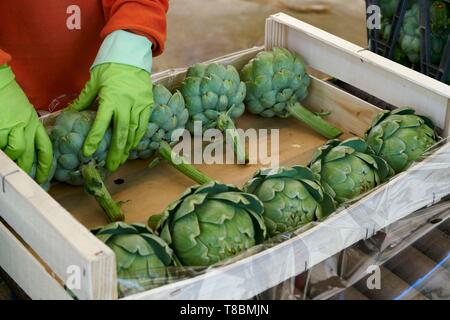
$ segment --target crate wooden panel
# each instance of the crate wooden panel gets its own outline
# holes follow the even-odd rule
[[[249,298],[299,273],[395,221],[426,205],[433,203],[450,192],[446,181],[450,181],[450,171],[446,166],[450,158],[450,144],[445,144],[425,160],[372,192],[351,206],[331,217],[323,223],[279,245],[229,265],[214,269],[205,274],[128,297],[128,299],[157,299],[203,298],[242,299]],[[68,276],[67,268],[72,265],[82,266],[82,286],[74,292],[81,299],[108,299],[117,297],[114,253],[89,233],[88,229],[106,223],[103,213],[94,201],[79,188],[55,184],[48,195],[11,161],[0,152],[0,214],[5,221],[33,252],[25,258],[39,264],[43,260],[50,275],[65,282]],[[306,63],[315,69],[325,72],[390,102],[400,101],[395,96],[417,96],[419,92],[430,98],[431,107],[426,111],[443,129],[449,126],[444,120],[448,113],[449,92],[447,88],[437,87],[430,83],[420,85],[421,78],[400,68],[384,68],[371,57],[366,58],[358,47],[285,15],[277,14],[267,20],[266,48],[282,45],[304,56]],[[151,214],[158,213],[193,183],[163,162],[154,170],[147,169],[147,161],[138,160],[130,162],[105,180],[115,200],[128,201],[123,206],[128,222],[143,222]],[[327,119],[344,130],[343,138],[363,134],[378,108],[317,78],[313,78],[309,97],[303,104],[316,111],[331,110],[332,114]],[[314,150],[326,140],[293,119],[266,119],[246,113],[236,124],[243,128],[280,128],[280,161],[282,165],[306,164]],[[259,166],[199,165],[201,170],[223,182],[242,185]],[[234,65],[239,69],[262,48],[255,47],[214,60],[221,63]],[[174,88],[183,77],[186,69],[174,69],[153,76],[154,81]],[[380,80],[384,77],[400,82],[397,92],[380,89],[379,85],[368,86],[365,80],[375,78]],[[30,281],[19,275],[16,281],[26,289]],[[433,192],[421,190],[418,181],[434,187]],[[419,98],[418,104],[408,103],[420,112],[425,110]],[[5,233],[11,250],[14,235]],[[7,254],[0,254],[0,265],[6,264]],[[410,184],[416,194],[404,191],[404,186]],[[118,186],[113,181],[120,177],[126,181]],[[53,115],[46,118],[46,122],[51,123]]]

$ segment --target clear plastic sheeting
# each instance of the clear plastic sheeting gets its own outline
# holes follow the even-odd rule
[[[255,297],[260,299],[315,300],[319,299],[352,300],[380,299],[387,300],[445,300],[450,299],[450,218],[450,199],[418,211],[404,218],[377,232],[373,237],[361,241],[329,258],[305,272],[293,277]]]
[[[279,235],[232,258],[210,267],[170,267],[170,279],[119,279],[119,291],[122,297],[145,292],[145,298],[226,299],[450,299],[450,242],[449,223],[447,219],[450,215],[450,144],[444,139],[406,171],[395,176],[387,182],[350,203],[346,203],[324,220],[307,224],[297,230]]]

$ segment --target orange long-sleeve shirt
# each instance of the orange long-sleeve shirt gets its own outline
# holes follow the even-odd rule
[[[153,44],[153,54],[158,55],[163,51],[166,35],[166,13],[168,9],[168,0],[17,0],[11,1],[1,0],[0,5],[0,65],[7,63],[11,66],[19,84],[37,110],[48,110],[53,108],[55,100],[64,96],[69,100],[79,93],[89,78],[89,69],[105,36],[116,30],[128,30],[147,37]]]

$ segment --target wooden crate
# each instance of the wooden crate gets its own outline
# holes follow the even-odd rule
[[[106,223],[105,217],[96,203],[79,188],[56,184],[48,195],[0,151],[0,264],[32,298],[48,298],[67,299],[72,298],[62,286],[74,276],[73,266],[79,267],[81,279],[79,288],[71,291],[79,299],[117,299],[115,260],[113,252],[90,233],[88,229]],[[247,299],[299,273],[360,240],[369,237],[381,228],[423,207],[431,204],[450,193],[450,144],[442,144],[431,156],[372,192],[349,207],[332,216],[324,222],[280,244],[234,263],[214,269],[196,277],[130,296],[126,299]],[[420,113],[430,116],[447,136],[450,128],[450,87],[413,71],[284,14],[277,14],[266,19],[266,49],[281,45],[300,54],[311,68],[333,76],[396,106],[411,105]],[[160,212],[193,183],[165,163],[150,171],[146,161],[136,160],[128,163],[108,178],[106,182],[116,200],[129,201],[124,204],[127,222],[144,222],[149,215]],[[313,77],[310,94],[304,105],[316,111],[329,110],[333,113],[326,119],[345,130],[343,138],[355,135],[362,136],[378,108],[324,81]],[[323,138],[293,119],[266,119],[248,113],[237,121],[237,126],[244,128],[280,128],[280,161],[282,165],[306,164],[315,149],[325,142]],[[240,186],[248,180],[259,166],[202,165],[198,167],[218,180]],[[216,59],[220,63],[235,65],[239,69],[262,48],[256,47]],[[154,81],[173,88],[183,77],[186,69],[175,69],[153,75]],[[125,183],[118,185],[113,182],[121,177]],[[44,119],[50,122],[54,115]]]

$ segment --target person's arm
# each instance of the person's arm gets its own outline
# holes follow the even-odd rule
[[[153,56],[157,56],[163,52],[166,38],[166,15],[169,5],[167,0],[102,0],[104,14],[107,22],[101,33],[103,38],[114,31],[121,30],[129,31],[147,37],[152,43]]]
[[[10,62],[11,58],[11,56],[7,53],[4,51],[0,49],[0,66],[1,66]]]
[[[43,125],[40,121],[36,111],[15,79],[15,75],[7,63],[10,61],[11,57],[0,49],[0,148],[25,171],[30,174],[32,171],[34,161],[37,165],[36,170],[36,182],[42,183],[47,182],[51,169],[53,158],[52,144]]]
[[[83,152],[86,157],[93,156],[108,129],[112,124],[113,131],[110,148],[106,160],[106,168],[110,171],[114,171],[127,160],[130,150],[135,149],[146,132],[153,105],[153,97],[151,80],[152,56],[162,52],[166,35],[166,12],[168,8],[168,0],[102,0],[106,20],[106,24],[101,33],[103,40],[96,58],[91,68],[91,75],[90,79],[77,99],[71,103],[70,108],[79,111],[89,108],[93,101],[98,95],[99,103],[96,118],[83,145]]]

